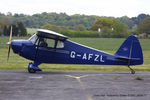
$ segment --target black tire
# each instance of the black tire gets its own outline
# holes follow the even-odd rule
[[[135,74],[135,70],[134,72],[132,69],[131,74]]]
[[[36,73],[36,71],[30,68],[29,67],[30,64],[34,64],[32,63],[33,62],[29,63],[28,68],[28,72],[31,73]]]
[[[32,69],[29,68],[28,71],[30,73],[36,73],[36,71]]]

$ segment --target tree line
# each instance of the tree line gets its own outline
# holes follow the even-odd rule
[[[10,32],[11,26],[13,30],[12,31],[13,36],[26,36],[27,35],[27,31],[23,23],[21,22],[17,22],[17,24],[15,24],[7,25],[5,22],[1,21],[0,22],[0,35],[3,36],[9,36],[10,34]]]
[[[40,28],[49,29],[60,33],[69,35],[70,36],[78,36],[82,34],[82,36],[86,36],[113,37],[127,37],[128,35],[135,34],[143,33],[144,32],[149,34],[149,30],[144,28],[149,24],[146,24],[145,26],[145,22],[144,20],[149,17],[150,17],[148,14],[141,14],[136,17],[132,17],[130,18],[126,16],[115,18],[114,17],[98,16],[90,15],[92,16],[76,14],[70,16],[65,13],[50,13],[44,12],[40,14],[27,15],[23,14],[12,14],[10,13],[6,14],[0,13],[0,34],[5,28],[3,27],[4,23],[6,27],[7,26],[8,31],[11,24],[15,30],[16,28],[17,35],[28,35],[25,33],[22,34],[21,30],[18,24],[18,22],[22,22],[22,26],[30,28]],[[98,29],[102,30],[100,31],[102,32],[98,32]],[[6,35],[6,31],[2,33]]]

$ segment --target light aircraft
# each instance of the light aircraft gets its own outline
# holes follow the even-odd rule
[[[128,67],[133,75],[136,72],[129,66],[134,65],[138,65],[143,64],[143,55],[141,47],[139,41],[136,36],[132,35],[128,37],[120,47],[115,54],[110,54],[93,48],[79,44],[68,39],[68,37],[53,31],[42,29],[38,29],[36,33],[31,37],[27,40],[12,40],[12,28],[11,28],[9,44],[8,56],[7,61],[9,58],[10,48],[12,48],[13,52],[25,58],[33,61],[33,63],[29,63],[28,66],[28,72],[30,73],[34,73],[37,71],[43,71],[37,66],[41,64],[41,63],[60,64],[84,64],[103,65],[123,65],[128,66]]]

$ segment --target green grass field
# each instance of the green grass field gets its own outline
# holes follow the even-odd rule
[[[34,35],[32,34],[36,33],[37,29],[35,28],[27,28],[27,33],[31,35]]]
[[[9,62],[7,62],[7,56],[8,48],[6,44],[8,42],[8,38],[10,37],[0,37],[0,69],[3,70],[26,70],[29,62],[32,62],[30,61],[25,59],[13,53],[11,49],[11,52]],[[71,38],[71,40],[88,46],[101,50],[107,52],[114,54],[123,42],[126,39],[114,38]],[[97,65],[70,65],[54,64],[40,64],[42,65],[38,66],[44,70],[70,70],[87,71],[131,71],[125,66],[115,66]],[[150,39],[140,39],[140,41],[143,51],[144,59],[144,63],[143,65],[135,66],[132,68],[136,71],[142,72],[143,71],[150,71]],[[19,37],[19,39],[25,39],[30,38],[28,37]],[[12,38],[14,39],[18,39],[17,37]]]

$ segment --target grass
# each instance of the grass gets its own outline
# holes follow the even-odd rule
[[[35,28],[27,28],[27,33],[31,35],[34,35],[32,34],[36,33],[37,29]]]
[[[115,78],[114,76],[114,80],[118,80],[119,79],[117,75]]]
[[[124,41],[126,39],[124,38],[71,38],[71,40],[85,45],[95,48],[100,50],[104,50],[117,51],[118,49]],[[143,50],[150,50],[150,39],[140,39],[140,43],[142,47]]]
[[[0,37],[0,48],[8,48],[7,42],[9,41],[9,37],[5,37],[7,36],[3,37]],[[13,37],[13,39],[28,39],[30,37]]]
[[[144,80],[144,78],[138,76],[139,77],[137,77],[133,80]]]
[[[9,62],[7,62],[7,56],[8,48],[6,44],[7,41],[8,43],[8,38],[10,37],[0,37],[0,69],[3,70],[26,70],[29,62],[32,62],[30,61],[25,59],[13,53],[11,49],[11,52]],[[125,66],[115,66],[97,65],[83,65],[59,64],[40,64],[42,65],[38,66],[44,70],[63,70],[70,71],[68,70],[75,71],[131,71]],[[114,54],[120,46],[125,39],[121,39],[103,38],[71,38],[71,40],[88,46],[108,52]],[[140,41],[143,51],[144,59],[144,63],[143,65],[135,66],[132,68],[136,71],[141,72],[149,72],[150,70],[150,39],[141,39]],[[20,38],[23,39],[23,38],[27,39],[28,37],[19,37],[20,40]],[[18,37],[14,37],[14,39],[18,39]]]

